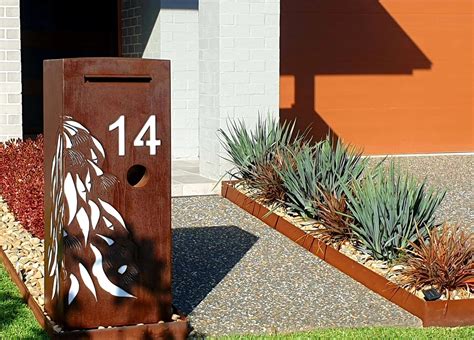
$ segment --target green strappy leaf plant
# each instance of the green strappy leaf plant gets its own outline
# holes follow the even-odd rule
[[[344,192],[347,197],[347,205],[354,218],[354,222],[351,227],[360,244],[361,250],[380,260],[393,260],[398,257],[401,251],[411,246],[409,242],[414,242],[421,236],[423,240],[428,237],[429,231],[438,226],[435,221],[435,210],[440,204],[445,195],[445,191],[436,191],[428,188],[425,180],[420,182],[408,174],[402,174],[392,161],[386,170],[381,167],[375,169],[373,175],[366,176],[360,181],[354,181],[352,185],[346,187]]]
[[[293,153],[287,150],[298,150],[306,134],[295,132],[295,122],[286,122],[280,123],[275,119],[263,119],[260,115],[255,129],[250,131],[242,120],[228,120],[227,130],[222,129],[218,131],[219,138],[227,154],[226,160],[230,161],[235,167],[228,173],[234,178],[240,180],[249,187],[255,189],[250,193],[253,198],[269,205],[281,205],[284,200],[285,192],[282,181],[276,172],[278,168],[285,166],[292,157]]]

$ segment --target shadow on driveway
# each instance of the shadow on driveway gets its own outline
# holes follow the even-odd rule
[[[177,228],[173,230],[173,303],[180,311],[189,314],[227,274],[243,257],[259,238],[235,226],[213,226],[211,227]]]

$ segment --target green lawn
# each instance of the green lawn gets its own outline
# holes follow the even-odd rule
[[[318,339],[333,339],[337,340],[342,339],[371,339],[404,339],[408,340],[417,339],[470,339],[474,339],[474,327],[462,327],[458,328],[369,328],[347,329],[328,329],[320,330],[304,333],[299,333],[284,335],[260,336],[232,336],[215,338],[222,340],[264,340],[268,339],[277,340]]]
[[[11,281],[9,275],[0,263],[0,339],[48,339],[46,334],[39,325],[28,307],[23,301],[15,284]]]
[[[474,327],[465,327],[461,328],[372,328],[350,329],[327,329],[314,331],[306,333],[300,333],[285,335],[259,336],[239,336],[219,337],[219,339],[235,340],[242,339],[256,340],[273,339],[338,339],[431,339],[474,339]],[[2,265],[0,265],[0,339],[49,339],[36,321],[32,313],[20,297],[17,287],[11,281],[7,273]]]

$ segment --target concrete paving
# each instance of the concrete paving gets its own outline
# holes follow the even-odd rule
[[[172,160],[172,195],[173,197],[215,194],[219,192],[220,187],[215,185],[218,181],[201,176],[199,170],[199,160]]]

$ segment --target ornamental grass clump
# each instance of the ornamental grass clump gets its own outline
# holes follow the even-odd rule
[[[335,245],[338,249],[342,243],[351,239],[353,235],[352,233],[351,224],[353,223],[353,219],[348,209],[345,194],[338,197],[328,192],[322,192],[321,197],[316,200],[316,206],[318,210],[318,220],[322,226],[321,228],[312,232],[315,235],[323,241]]]
[[[347,197],[348,208],[354,218],[354,222],[351,227],[358,241],[361,250],[379,260],[393,260],[397,258],[402,250],[406,249],[419,238],[426,240],[430,231],[437,226],[434,214],[436,209],[444,198],[445,192],[439,192],[427,188],[426,181],[417,181],[413,176],[401,173],[392,161],[387,171],[380,167],[375,169],[373,174],[367,175],[362,181],[354,181],[352,185],[344,190]]]
[[[286,167],[294,168],[294,162],[293,155],[298,152],[293,147],[299,148],[297,143],[285,148],[277,148],[274,152],[272,159],[257,163],[255,167],[255,175],[246,180],[246,185],[254,189],[250,194],[251,197],[267,205],[281,206],[285,200],[286,194],[282,179],[277,173]]]
[[[227,154],[226,160],[230,161],[235,167],[228,173],[234,178],[241,180],[242,184],[255,190],[251,191],[252,198],[259,200],[266,204],[282,203],[285,193],[281,180],[276,171],[287,164],[286,159],[292,157],[293,152],[288,151],[298,149],[304,134],[294,133],[295,122],[285,122],[281,124],[275,119],[264,119],[259,116],[255,130],[249,131],[243,121],[229,121],[227,131],[220,129],[218,133],[222,144]]]
[[[412,249],[406,251],[406,255],[403,259],[405,266],[402,275],[402,283],[417,289],[421,289],[427,286],[433,286],[441,291],[445,291],[449,296],[449,291],[459,288],[464,288],[474,291],[474,234],[457,226],[445,224],[441,229],[430,231],[428,241],[421,237],[415,242],[411,243]]]

